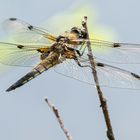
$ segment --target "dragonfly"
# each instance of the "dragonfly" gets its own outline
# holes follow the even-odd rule
[[[51,33],[47,30],[43,28],[34,26],[22,20],[15,18],[10,18],[5,20],[3,25],[6,30],[14,35],[15,39],[18,43],[4,42],[0,42],[0,54],[2,54],[0,57],[0,63],[11,66],[32,67],[32,70],[9,87],[6,91],[8,92],[22,86],[38,76],[44,72],[52,68],[58,73],[75,79],[88,84],[95,85],[91,72],[92,67],[88,58],[89,54],[87,48],[87,41],[90,41],[92,48],[93,55],[96,63],[96,70],[98,75],[100,86],[105,87],[121,88],[136,89],[140,89],[140,75],[134,73],[115,66],[110,65],[106,62],[121,64],[140,64],[140,44],[120,43],[111,42],[102,40],[92,39],[87,39],[87,34],[83,26],[73,27],[59,35],[55,35]]]

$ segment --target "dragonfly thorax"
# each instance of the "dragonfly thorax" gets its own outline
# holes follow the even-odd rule
[[[73,28],[70,29],[72,30],[64,32],[63,34],[57,37],[56,42],[61,42],[71,44],[79,45],[80,41],[79,43],[79,39],[86,39],[87,38],[87,34],[84,28],[77,27],[73,27]]]

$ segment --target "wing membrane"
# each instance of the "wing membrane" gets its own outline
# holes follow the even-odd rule
[[[108,62],[127,64],[139,64],[140,62],[140,44],[136,44],[122,43],[115,43],[101,40],[91,39],[90,41],[92,46],[92,50],[94,57],[98,59],[99,60],[103,60]],[[85,53],[88,54],[88,50],[86,50]],[[80,41],[84,41],[84,40],[78,40]],[[90,40],[85,40],[86,41],[84,42],[88,41]]]
[[[47,45],[49,46],[45,45],[43,47],[42,43],[41,45],[23,45],[10,43],[0,42],[0,63],[7,65],[14,66],[22,66],[24,67],[33,66],[34,63],[39,61],[40,59],[40,54],[37,50],[37,49],[42,48],[46,48],[51,46]]]
[[[105,87],[119,88],[126,89],[140,89],[140,76],[138,75],[125,70],[115,67],[105,64],[101,63],[97,63],[96,69],[97,67],[97,73],[99,78],[100,86]],[[80,67],[76,64],[74,60],[67,60],[57,66],[56,66],[55,70],[56,72],[65,76],[70,77],[82,82],[89,84],[95,85],[93,77],[91,73],[91,68],[87,67]],[[81,62],[84,65],[89,65],[89,61],[82,59]]]
[[[10,18],[8,19],[3,22],[3,26],[4,30],[10,34],[11,36],[12,34],[12,39],[13,39],[18,42],[23,43],[32,43],[34,42],[47,43],[51,41],[55,41],[56,40],[56,36],[53,35],[46,30],[38,27],[36,27],[25,22],[25,21],[15,18]]]
[[[140,76],[131,72],[121,69],[116,67],[101,63],[97,63],[97,71],[99,78],[100,84],[104,86],[114,87],[119,88],[136,89],[140,89]]]

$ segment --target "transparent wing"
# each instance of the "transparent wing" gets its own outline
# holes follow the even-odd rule
[[[119,88],[128,89],[140,89],[140,76],[125,70],[115,67],[101,63],[97,63],[97,72],[99,80],[100,86],[105,87]],[[55,67],[55,71],[58,73],[68,77],[70,77],[85,83],[95,85],[93,77],[91,73],[91,68],[87,67],[79,67],[77,64],[74,60],[66,60],[66,61],[62,63]],[[83,65],[88,65],[89,63],[88,61],[80,60]]]
[[[67,59],[67,60],[62,63],[61,63],[58,65],[56,65],[54,71],[55,69],[55,72],[63,75],[77,80],[83,82],[90,84],[94,84],[94,83],[91,73],[91,69],[88,67],[86,67],[82,68],[78,66],[76,62],[72,59]]]
[[[51,46],[47,45],[46,46],[38,45],[23,45],[10,43],[0,42],[0,63],[11,66],[19,66],[28,67],[32,66],[31,67],[37,62],[40,60],[40,54],[37,50],[40,48],[46,48]]]
[[[12,39],[20,43],[31,43],[35,42],[42,43],[47,43],[53,41],[57,40],[56,39],[56,36],[53,35],[46,30],[38,27],[36,27],[25,22],[25,21],[15,18],[10,18],[6,20],[3,23],[3,27],[5,31],[11,35],[11,39]]]
[[[135,44],[123,43],[119,43],[107,42],[107,41],[91,39],[90,41],[92,46],[92,50],[94,57],[98,59],[99,60],[103,60],[109,62],[117,63],[128,64],[139,64],[140,62],[140,44]],[[87,50],[84,52],[88,54],[88,51]],[[89,40],[85,40],[85,42],[87,41]]]
[[[105,64],[101,63],[97,63],[97,72],[99,76],[99,78],[100,84],[107,87],[107,86],[112,87],[122,88],[131,89],[140,89],[140,76],[136,74],[119,68]]]

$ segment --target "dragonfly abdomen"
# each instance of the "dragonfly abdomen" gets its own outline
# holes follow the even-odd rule
[[[42,74],[38,71],[34,71],[36,70],[30,72],[20,79],[6,90],[6,91],[10,91],[15,89],[23,85],[34,78],[40,74]]]
[[[45,59],[39,64],[30,72],[28,73],[20,79],[6,90],[8,92],[17,88],[25,84],[39,75],[50,68],[57,64],[59,64],[58,57],[59,59],[59,54],[57,53],[53,53],[52,55]]]

